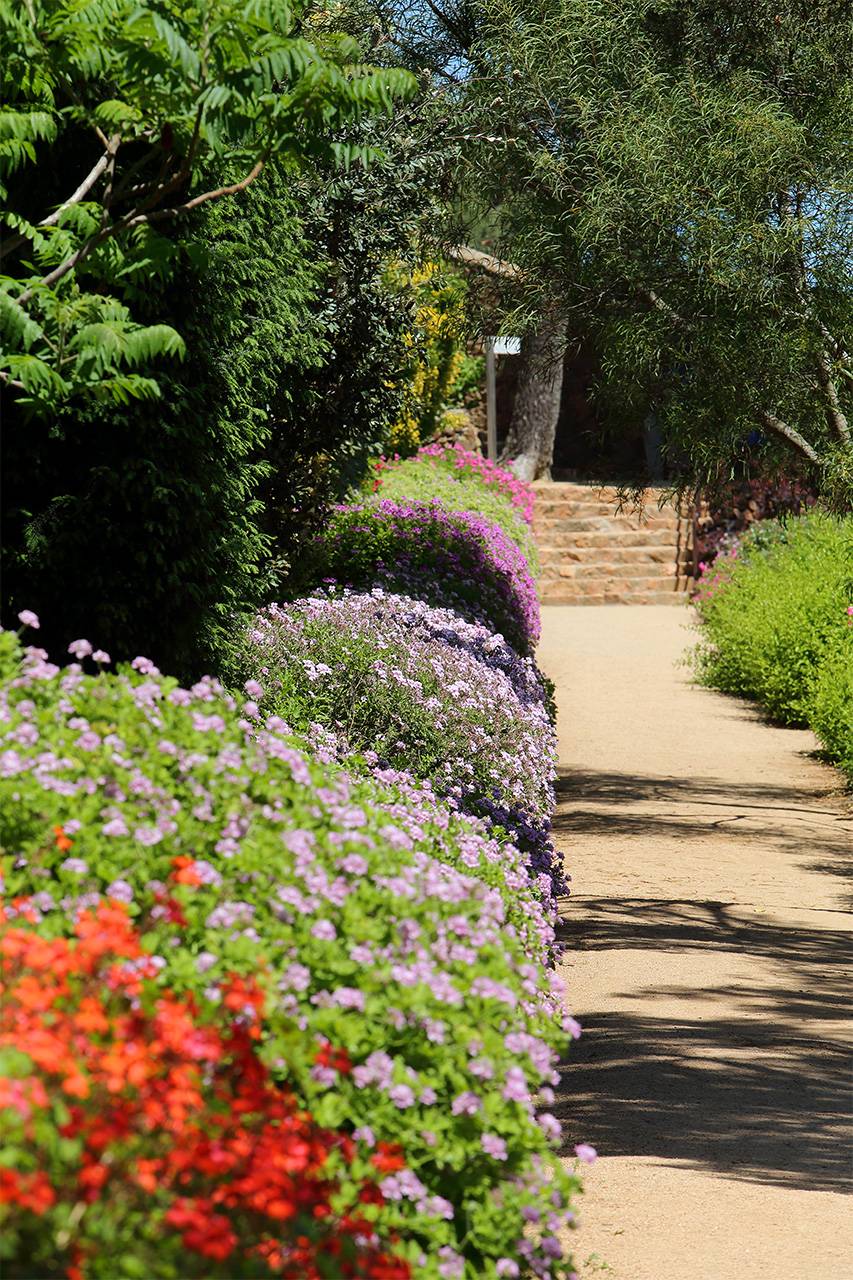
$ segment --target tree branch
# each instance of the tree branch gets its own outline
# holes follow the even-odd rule
[[[468,246],[458,245],[448,249],[448,256],[467,265],[479,267],[490,274],[510,279],[523,280],[527,273],[517,265]]]
[[[152,212],[145,210],[167,190],[182,180],[182,173],[173,179],[140,206],[117,221],[102,229],[82,245],[55,269],[18,297],[16,301],[22,306],[30,301],[39,287],[51,287],[82,262],[92,251],[109,238],[133,226],[174,217],[189,211],[210,200],[237,193],[250,185],[263,169],[267,157],[262,157],[245,178],[238,182],[206,192],[180,205]]]
[[[841,406],[833,374],[832,364],[828,352],[823,350],[818,353],[817,359],[818,379],[826,401],[826,416],[828,425],[833,434],[843,443],[850,443],[850,428],[846,417]]]
[[[684,331],[690,331],[694,330],[694,325],[672,307],[653,290],[649,288],[640,288],[637,293],[647,301],[649,306],[665,315],[676,327]]]
[[[134,218],[125,225],[132,226],[142,222],[152,222],[179,215],[195,208],[208,201],[239,193],[247,188],[259,176],[266,164],[267,157],[263,156],[253,167],[247,176],[238,182],[205,192],[182,204],[166,210],[159,210],[149,214],[144,214]]]
[[[818,466],[820,462],[818,454],[809,442],[794,428],[790,426],[768,410],[760,410],[757,416],[758,420],[766,430],[784,440],[811,463]]]
[[[109,141],[108,149],[99,159],[74,192],[52,213],[40,221],[36,226],[49,227],[57,224],[63,212],[68,208],[82,201],[114,159],[120,140],[120,135],[115,135]],[[17,235],[6,240],[0,249],[0,258],[9,253],[27,240],[25,235]]]

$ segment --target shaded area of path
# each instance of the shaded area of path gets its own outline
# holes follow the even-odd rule
[[[849,1196],[851,1161],[850,987],[853,809],[836,772],[819,763],[811,734],[771,727],[748,705],[696,687],[681,659],[693,640],[687,607],[581,606],[545,608],[539,662],[557,684],[561,764],[555,832],[574,883],[561,926],[568,948],[563,965],[570,1004],[585,1030],[566,1067],[557,1107],[569,1147],[581,1139],[595,1144],[602,1157],[588,1173],[580,1229],[570,1237],[581,1276],[631,1280],[843,1280],[853,1274],[853,1218]]]

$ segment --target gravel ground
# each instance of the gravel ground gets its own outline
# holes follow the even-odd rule
[[[749,704],[695,687],[683,659],[693,640],[687,606],[545,607],[539,662],[557,684],[561,761],[556,834],[574,884],[563,922],[568,949],[563,966],[570,1006],[585,1028],[565,1070],[557,1107],[570,1148],[582,1140],[597,1146],[601,1159],[588,1171],[580,1225],[571,1240],[581,1280],[849,1280],[853,1273],[853,1221],[849,1199],[851,1160],[850,992],[853,808],[837,773],[815,759],[816,742],[808,732],[770,727]]]

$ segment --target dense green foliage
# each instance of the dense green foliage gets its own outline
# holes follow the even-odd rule
[[[140,370],[155,356],[183,350],[179,335],[167,324],[138,325],[127,304],[128,286],[140,293],[150,279],[167,274],[175,253],[161,230],[194,207],[245,190],[272,159],[294,168],[311,156],[334,157],[347,163],[367,157],[367,148],[334,134],[365,115],[384,109],[412,87],[410,78],[398,70],[375,71],[354,65],[361,53],[353,38],[323,31],[313,44],[299,28],[297,12],[283,0],[198,0],[186,5],[167,0],[29,0],[25,5],[3,0],[0,23],[4,53],[0,123],[0,190],[9,234],[2,249],[9,262],[0,281],[0,324],[4,340],[0,376],[22,402],[44,414],[76,392],[119,403],[159,393],[156,381]],[[62,186],[43,181],[57,155],[62,156]]]
[[[145,305],[152,314],[166,315],[185,335],[188,354],[184,364],[169,371],[168,395],[160,401],[123,407],[68,408],[52,423],[29,420],[13,406],[5,429],[4,595],[13,611],[25,606],[41,611],[47,647],[60,651],[76,636],[95,631],[116,659],[144,651],[182,672],[198,672],[213,657],[219,632],[237,610],[251,606],[282,577],[272,557],[272,540],[262,526],[259,488],[270,467],[263,460],[275,430],[273,414],[282,417],[286,378],[321,360],[326,346],[312,306],[320,288],[320,266],[308,256],[306,238],[287,192],[286,175],[272,173],[245,194],[239,208],[213,205],[195,215],[192,247],[172,285],[152,291]]]
[[[853,739],[853,520],[815,513],[780,524],[760,524],[725,556],[719,557],[703,576],[697,601],[704,635],[697,654],[701,679],[721,690],[756,699],[773,719],[792,725],[811,724],[831,757],[850,767]]]
[[[360,135],[389,153],[368,171],[320,169],[297,179],[275,163],[236,202],[207,204],[188,219],[177,242],[178,270],[136,302],[137,313],[168,320],[186,339],[185,361],[158,366],[168,392],[161,400],[123,406],[71,404],[51,420],[30,420],[14,402],[5,413],[3,543],[5,616],[31,606],[41,613],[47,646],[60,653],[74,637],[94,630],[116,660],[144,652],[183,676],[218,666],[221,635],[235,617],[282,595],[282,583],[301,568],[301,543],[320,521],[328,503],[359,478],[401,411],[411,307],[386,277],[387,262],[410,256],[429,181],[422,152],[365,125]]]
[[[672,473],[694,480],[731,472],[732,463],[756,455],[824,475],[840,510],[850,510],[853,278],[849,121],[853,107],[853,29],[848,6],[833,0],[724,0],[639,0],[595,5],[585,0],[438,0],[427,7],[391,4],[410,63],[438,69],[437,115],[454,103],[465,140],[460,197],[473,236],[480,230],[493,253],[521,268],[503,287],[506,301],[524,315],[541,316],[549,301],[559,299],[569,331],[592,340],[603,362],[598,398],[615,430],[637,430],[650,410],[657,415]]]

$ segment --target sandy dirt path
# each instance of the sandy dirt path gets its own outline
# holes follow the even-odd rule
[[[816,761],[811,734],[771,727],[747,704],[696,687],[679,660],[694,640],[687,607],[545,607],[539,662],[557,684],[561,760],[556,835],[574,882],[562,927],[569,948],[563,966],[571,1006],[585,1029],[564,1072],[557,1108],[570,1149],[579,1140],[595,1144],[602,1156],[586,1175],[587,1192],[571,1242],[581,1280],[850,1280],[853,1275],[853,1216],[849,1194],[851,1159],[850,991],[853,812],[835,771]]]

